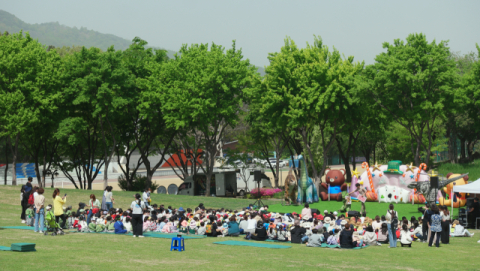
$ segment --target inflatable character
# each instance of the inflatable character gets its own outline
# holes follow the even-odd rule
[[[430,182],[413,182],[408,185],[408,188],[413,189],[417,189],[417,193],[424,195],[427,202],[430,203],[436,202],[437,193],[438,191],[436,190],[441,189],[447,185],[456,181],[463,178],[468,175],[468,173],[466,174],[455,177],[452,177],[448,179],[440,180],[438,183],[438,189],[432,188],[430,185]]]
[[[295,176],[292,173],[292,168],[290,168],[289,172],[285,180],[284,186],[285,190],[284,196],[285,202],[287,202],[289,205],[291,202],[295,202],[296,197],[297,185]]]
[[[308,203],[318,202],[319,201],[317,193],[317,190],[314,183],[310,177],[308,177],[308,173],[306,164],[303,156],[299,155],[298,157],[299,167],[301,167],[300,174],[300,178],[298,182],[298,188],[297,203],[301,204],[305,202]]]
[[[464,178],[459,179],[452,183],[447,184],[442,190],[442,195],[444,195],[445,196],[439,198],[438,200],[440,205],[445,205],[450,206],[452,205],[451,198],[451,194],[454,186],[456,186],[468,184],[468,181],[469,177],[467,176],[462,177]],[[467,201],[466,197],[466,193],[455,193],[453,197],[453,207],[456,208],[463,207],[465,206]],[[460,176],[460,174],[457,174],[449,173],[445,176],[449,179],[454,178]]]
[[[325,182],[321,184],[325,189],[329,191],[330,196],[330,200],[342,201],[342,191],[347,191],[347,185],[345,182],[345,175],[346,173],[344,169],[336,170],[327,169],[325,172],[326,176],[325,177]],[[320,194],[322,201],[328,201],[328,193],[323,191]],[[330,186],[328,189],[328,184]]]

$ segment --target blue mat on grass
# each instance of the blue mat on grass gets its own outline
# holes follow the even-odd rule
[[[12,251],[11,248],[11,247],[0,246],[0,251]]]
[[[239,241],[232,240],[228,241],[214,242],[213,244],[227,245],[238,246],[247,246],[254,247],[269,248],[278,249],[291,248],[291,246],[279,245],[268,244],[262,243],[255,241]]]

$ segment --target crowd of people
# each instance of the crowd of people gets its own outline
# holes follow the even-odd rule
[[[63,228],[75,229],[81,232],[111,232],[117,234],[131,233],[135,237],[143,237],[143,233],[150,232],[204,235],[209,237],[242,236],[246,239],[259,241],[272,240],[283,242],[301,243],[315,248],[325,243],[329,245],[339,245],[343,248],[361,247],[367,245],[376,245],[389,244],[390,248],[397,247],[397,241],[402,246],[411,246],[413,241],[428,242],[429,246],[449,243],[449,236],[474,236],[455,220],[452,224],[447,206],[425,205],[422,217],[401,218],[391,203],[385,214],[374,218],[354,216],[350,217],[326,210],[323,214],[313,213],[307,202],[300,214],[294,212],[285,214],[270,212],[267,205],[256,210],[251,205],[240,210],[208,209],[202,204],[194,209],[159,205],[155,204],[151,205],[150,190],[145,190],[143,194],[135,194],[134,199],[128,209],[114,208],[113,203],[112,187],[106,187],[101,203],[92,193],[88,204],[79,203],[77,211],[73,211],[71,206],[65,207],[67,194],[61,196],[59,189],[55,189],[52,196],[54,204],[45,206],[44,188],[31,187],[27,185],[22,187],[22,222],[35,227],[35,232],[43,232],[43,215],[53,208],[56,221]],[[29,201],[24,205],[25,198]]]

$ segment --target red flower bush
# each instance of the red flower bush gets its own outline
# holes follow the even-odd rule
[[[281,192],[282,190],[278,188],[260,188],[260,191],[258,192],[258,189],[256,188],[251,190],[251,195],[255,196],[259,196],[258,195],[259,192],[260,194],[260,196],[272,197],[275,193]]]

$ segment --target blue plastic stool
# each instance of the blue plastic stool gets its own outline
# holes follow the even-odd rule
[[[174,250],[176,250],[180,252],[183,251],[185,251],[184,238],[180,237],[173,237],[172,240],[171,247],[171,251]]]

